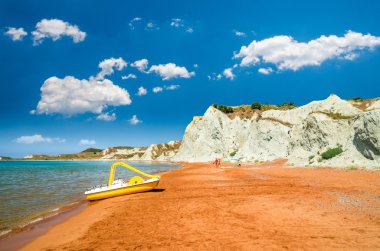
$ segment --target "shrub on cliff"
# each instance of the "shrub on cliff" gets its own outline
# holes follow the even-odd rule
[[[294,102],[285,102],[279,106],[280,108],[288,110],[288,109],[292,109],[296,107],[297,107]]]
[[[341,145],[336,145],[338,146],[334,148],[330,148],[321,154],[322,158],[326,160],[329,159],[330,159],[338,155],[343,152],[342,147]]]
[[[256,102],[251,104],[251,109],[254,110],[261,110],[262,106],[259,102]]]
[[[362,102],[364,99],[360,97],[356,97],[351,99],[352,100],[355,102]]]
[[[218,109],[224,113],[233,113],[233,108],[228,106],[223,105],[219,105],[218,108]]]

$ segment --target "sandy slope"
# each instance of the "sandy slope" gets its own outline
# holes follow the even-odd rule
[[[259,165],[246,165],[241,168],[227,168],[219,169],[207,164],[184,164],[185,168],[162,174],[162,181],[156,191],[104,200],[93,204],[77,215],[51,229],[48,233],[25,246],[24,250],[52,249],[57,250],[115,250],[146,249],[197,250],[216,249],[220,250],[285,249],[316,249],[320,250],[341,249],[380,249],[380,171],[348,171],[332,169],[285,168],[283,160]]]

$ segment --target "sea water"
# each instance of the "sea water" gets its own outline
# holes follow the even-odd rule
[[[85,199],[84,192],[94,186],[107,183],[109,175],[110,167],[113,162],[107,161],[0,161],[0,236],[15,228],[19,228],[43,219],[46,215],[50,215],[54,212],[59,210],[62,206],[69,205]],[[149,173],[156,173],[178,168],[179,166],[167,163],[145,163],[140,162],[131,164],[142,171]],[[122,167],[118,167],[116,172],[115,179],[127,179],[135,175],[135,173]]]

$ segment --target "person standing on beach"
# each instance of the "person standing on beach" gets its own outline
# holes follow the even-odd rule
[[[218,159],[217,157],[213,163],[214,165],[215,163],[215,167],[218,167]]]

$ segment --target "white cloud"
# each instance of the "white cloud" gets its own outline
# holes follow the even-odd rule
[[[181,30],[185,30],[185,32],[189,33],[193,33],[193,31],[194,31],[192,27],[185,27],[184,22],[184,20],[179,18],[172,18],[170,23],[170,27],[171,26],[175,28],[181,28]]]
[[[107,79],[100,81],[90,78],[90,80],[85,79],[81,80],[71,76],[67,76],[62,79],[55,77],[48,78],[41,87],[41,98],[37,106],[36,110],[31,112],[38,114],[54,114],[56,113],[68,116],[89,112],[99,114],[109,106],[119,106],[132,104],[128,91],[118,86],[113,84],[113,82]]]
[[[357,58],[358,56],[359,55],[354,53],[350,53],[342,57],[344,58],[344,59],[352,61],[353,60]]]
[[[138,17],[136,17],[132,19],[131,22],[134,22],[142,20],[142,18]]]
[[[23,39],[28,33],[22,28],[18,28],[8,27],[8,32],[7,30],[4,34],[8,36],[14,41],[19,41],[23,40]]]
[[[86,36],[86,33],[82,31],[75,25],[71,25],[70,23],[57,19],[43,19],[36,24],[36,30],[32,32],[33,37],[34,45],[40,44],[46,38],[51,38],[54,42],[64,36],[68,36],[72,38],[75,44],[84,40]]]
[[[142,86],[138,88],[138,93],[135,95],[142,96],[143,96],[147,94],[147,89],[146,89]]]
[[[221,74],[213,73],[212,74],[207,76],[208,80],[220,80],[223,76]]]
[[[169,63],[167,64],[163,64],[155,65],[151,66],[148,72],[150,72],[148,73],[154,72],[162,77],[163,80],[169,80],[169,79],[181,77],[182,78],[189,78],[195,75],[195,72],[188,72],[188,70],[184,67],[177,66],[177,65],[173,63]]]
[[[176,85],[172,84],[174,85],[170,85],[162,87],[159,86],[152,88],[153,93],[163,92],[164,90],[168,90],[170,91],[175,90],[181,87],[179,86],[181,85]]]
[[[159,30],[159,27],[153,22],[148,22],[146,25],[145,29],[148,30]]]
[[[130,118],[129,123],[132,125],[136,125],[140,123],[142,123],[142,121],[137,118],[137,115],[133,115],[131,119]]]
[[[178,18],[173,18],[171,21],[170,25],[173,27],[177,27],[176,28],[184,26],[183,21],[182,19]]]
[[[34,134],[36,135],[26,136],[22,136],[16,139],[15,141],[18,143],[25,144],[44,143],[51,143],[53,142],[62,143],[66,141],[66,139],[62,138],[57,138],[59,137],[54,138],[44,137],[43,136],[39,134]]]
[[[266,68],[260,68],[259,67],[258,72],[265,75],[268,75],[273,72],[273,69],[270,67]]]
[[[234,30],[233,31],[236,36],[243,37],[247,36],[246,35],[246,33],[240,31]]]
[[[198,68],[198,64],[194,64],[193,66],[194,68]]]
[[[110,121],[115,121],[116,119],[116,114],[114,113],[111,114],[107,113],[102,113],[96,117],[97,120]]]
[[[134,74],[129,74],[126,76],[124,76],[120,77],[124,80],[129,79],[135,79],[138,77]]]
[[[141,72],[145,72],[146,68],[147,69],[149,61],[146,59],[140,59],[142,60],[138,60],[132,63],[131,66],[136,68]]]
[[[96,143],[96,141],[94,140],[85,139],[81,139],[79,143],[81,145],[95,145]]]
[[[231,79],[229,80],[233,80],[236,76],[233,74],[232,69],[233,68],[228,68],[223,71],[223,76],[226,76],[224,77]]]
[[[155,87],[151,90],[155,93],[162,92],[163,90],[163,88],[161,87]]]
[[[170,85],[168,86],[164,86],[165,90],[175,90],[179,88],[181,86],[179,85]]]
[[[102,69],[101,70],[97,75],[96,79],[101,80],[103,80],[105,76],[110,75],[114,73],[114,68],[115,68],[120,71],[121,70],[127,66],[127,62],[125,62],[121,57],[117,58],[118,59],[112,58],[106,59],[99,63],[98,67]]]
[[[361,33],[351,31],[347,31],[345,35],[341,37],[334,35],[327,36],[323,35],[316,39],[305,42],[299,42],[290,36],[276,36],[259,41],[253,41],[247,46],[242,46],[239,53],[235,54],[233,58],[241,58],[240,66],[246,66],[255,65],[261,63],[269,63],[273,64],[280,70],[291,70],[296,71],[305,66],[318,66],[326,60],[337,58],[341,59],[352,60],[357,57],[359,52],[365,50],[370,50],[380,45],[380,37],[373,36],[369,34],[364,35]]]
[[[140,21],[143,19],[139,17],[136,17],[134,18],[130,21],[128,25],[129,25],[130,29],[133,30],[135,29],[135,23]]]

